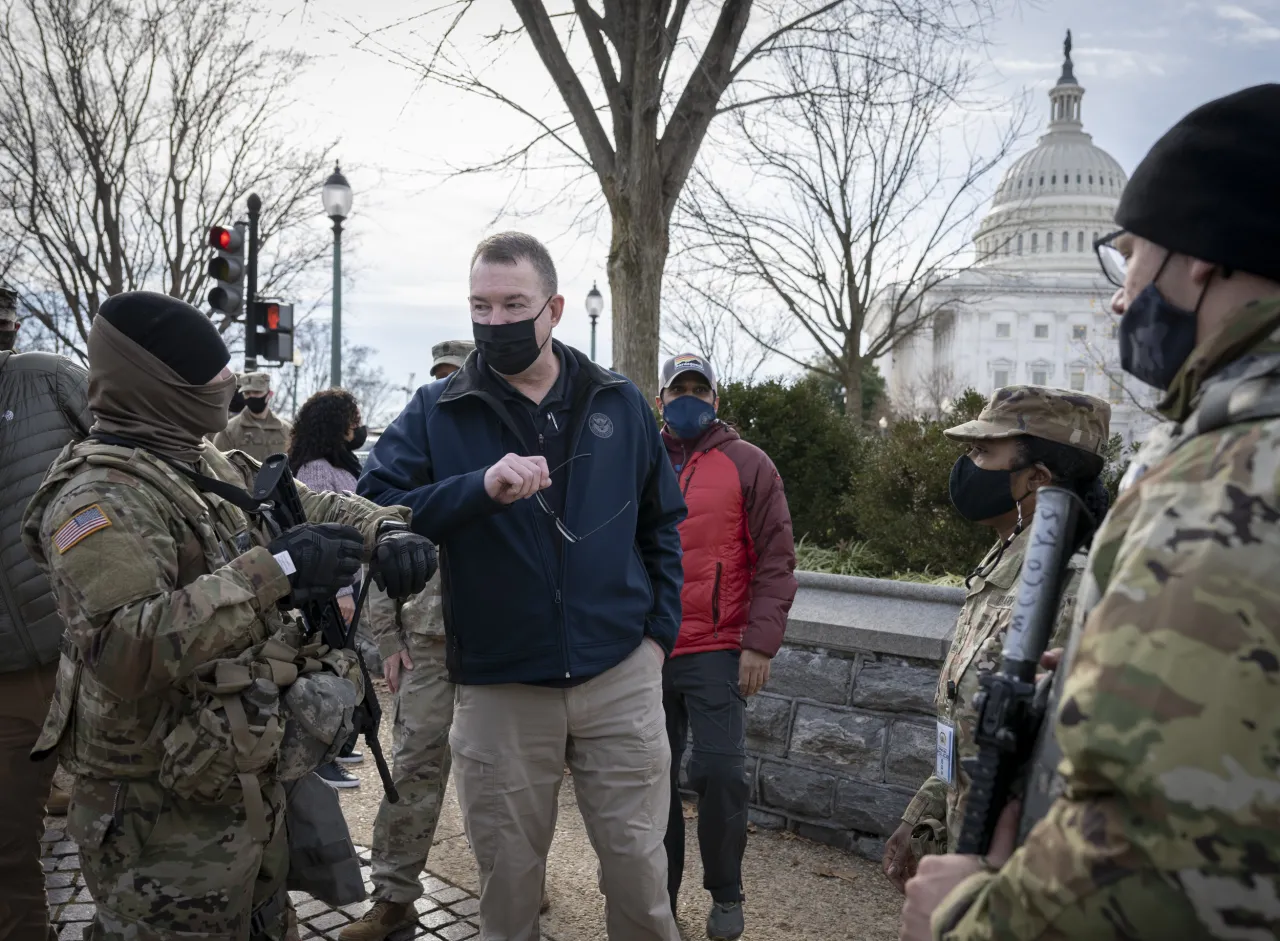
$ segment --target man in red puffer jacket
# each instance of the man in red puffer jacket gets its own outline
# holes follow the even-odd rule
[[[770,662],[782,643],[787,616],[797,589],[792,525],[781,479],[769,457],[715,417],[718,401],[714,371],[704,357],[683,353],[664,363],[658,405],[666,422],[662,434],[689,512],[679,528],[683,553],[682,621],[674,651],[664,667],[664,702],[672,759],[672,801],[666,837],[669,894],[674,914],[684,869],[684,820],[678,787],[681,759],[689,731],[693,734],[688,784],[698,793],[698,835],[706,888],[713,899],[706,932],[711,939],[737,939],[743,932],[741,864],[746,842],[749,786],[744,773],[746,699],[758,692],[768,679]]]

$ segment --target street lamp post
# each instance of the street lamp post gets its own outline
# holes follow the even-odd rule
[[[590,356],[592,361],[596,361],[596,339],[597,321],[603,310],[604,303],[602,295],[593,281],[593,286],[586,298],[585,306],[589,314],[591,329],[591,337]]]
[[[342,223],[350,214],[353,200],[351,187],[335,161],[335,171],[325,181],[322,192],[322,201],[325,213],[333,220],[334,243],[333,256],[333,296],[332,301],[330,385],[336,388],[341,386],[341,245]]]

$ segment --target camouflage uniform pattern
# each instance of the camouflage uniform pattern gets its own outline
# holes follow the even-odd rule
[[[247,407],[237,415],[231,417],[226,428],[215,436],[212,444],[221,451],[240,450],[260,461],[276,453],[287,453],[291,435],[291,425],[274,414],[269,408],[260,415],[255,415]]]
[[[398,605],[373,585],[368,597],[371,630],[385,660],[402,649],[408,651],[414,669],[402,672],[396,699],[393,732],[392,775],[401,799],[395,805],[383,797],[375,820],[371,856],[373,897],[400,903],[413,903],[422,893],[421,877],[433,842],[450,770],[448,736],[453,717],[454,687],[448,680],[440,577],[437,573],[422,592]]]
[[[1176,427],[1156,436],[1136,459],[1147,472],[1123,492],[1094,541],[1082,594],[1100,599],[1076,624],[1056,727],[1065,791],[998,874],[978,874],[957,888],[934,915],[934,936],[951,941],[1090,938],[1098,941],[1195,938],[1266,941],[1280,936],[1280,598],[1274,584],[1280,565],[1280,418],[1242,420],[1192,438],[1179,448]],[[1190,425],[1201,395],[1249,370],[1265,378],[1254,391],[1280,402],[1280,298],[1245,306],[1189,358],[1160,407],[1169,420]]]
[[[946,430],[944,435],[955,441],[999,440],[1028,435],[1072,446],[1093,454],[1102,454],[1109,437],[1110,405],[1103,400],[1085,393],[1033,385],[1016,385],[996,390],[978,418]]]
[[[201,494],[173,468],[147,452],[88,441],[68,446],[54,463],[23,519],[24,544],[46,571],[67,629],[52,706],[36,751],[57,747],[62,765],[77,777],[67,830],[77,840],[86,881],[99,907],[91,937],[162,938],[187,933],[244,941],[252,907],[279,896],[287,853],[281,816],[283,794],[269,767],[258,775],[267,833],[254,836],[246,797],[238,785],[214,800],[194,800],[160,786],[162,770],[191,704],[187,688],[202,667],[273,639],[295,647],[301,638],[276,607],[291,587],[265,545],[266,539],[235,506],[212,494]],[[362,531],[370,548],[381,520],[409,518],[405,508],[384,509],[352,495],[312,493],[298,488],[309,520],[349,523]],[[205,448],[198,471],[244,488],[250,484],[256,465],[243,455]],[[96,520],[88,532],[69,544],[58,536],[72,518]],[[283,908],[263,928],[271,938],[283,936]]]
[[[972,704],[980,675],[998,668],[1010,622],[1026,547],[1025,534],[1018,534],[1002,552],[1000,542],[992,548],[973,577],[949,652],[941,670],[935,701],[938,719],[955,727],[955,787],[933,774],[925,781],[902,817],[913,829],[913,853],[918,857],[931,853],[944,853],[957,837],[970,780],[961,762],[978,754],[973,734],[977,717]],[[977,419],[948,429],[945,433],[950,439],[965,442],[1005,439],[1028,435],[1076,447],[1091,453],[1100,453],[1109,436],[1110,405],[1086,394],[1024,384],[997,389]],[[1072,559],[1051,646],[1063,646],[1068,635],[1084,563],[1082,555]]]
[[[432,377],[436,379],[436,370],[443,365],[451,365],[458,369],[462,368],[467,358],[475,348],[474,342],[462,340],[449,340],[434,345],[431,350],[432,362],[430,373]]]
[[[961,763],[977,754],[974,732],[977,716],[972,704],[979,687],[977,677],[998,667],[1012,615],[1027,539],[1025,532],[1011,542],[990,574],[973,579],[957,624],[955,635],[940,674],[935,699],[938,720],[951,723],[955,727],[956,785],[950,788],[942,778],[932,775],[922,785],[901,818],[913,827],[913,853],[917,858],[933,853],[945,853],[958,837],[970,780]],[[1063,646],[1068,635],[1084,563],[1083,553],[1073,557],[1051,646]],[[996,543],[978,570],[987,571],[1001,545]]]

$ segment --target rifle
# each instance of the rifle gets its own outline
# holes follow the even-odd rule
[[[254,483],[252,499],[260,504],[262,516],[273,538],[294,526],[307,523],[306,516],[285,454],[275,454],[264,461]],[[347,628],[335,597],[301,605],[298,609],[302,617],[307,635],[320,634],[325,644],[333,649],[349,649],[355,636],[369,584],[368,578],[362,586],[351,625]],[[357,731],[363,734],[366,746],[374,758],[383,787],[389,801],[398,803],[398,794],[377,736],[381,720],[381,708],[363,657],[357,652],[357,659],[363,680],[365,692],[361,702],[356,706],[354,718]]]
[[[1068,562],[1096,525],[1077,494],[1064,488],[1049,486],[1036,490],[1036,503],[1009,631],[1006,636],[999,670],[979,676],[980,691],[975,695],[977,756],[963,762],[970,782],[957,853],[979,855],[988,852],[997,821],[1029,759],[1046,712],[1049,678],[1036,682],[1037,668],[1050,640],[1059,607]]]

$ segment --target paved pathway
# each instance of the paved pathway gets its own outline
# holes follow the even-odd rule
[[[76,843],[66,836],[64,818],[46,818],[46,831],[42,838],[42,861],[51,916],[59,941],[81,941],[82,932],[94,918],[95,908],[81,872]],[[478,899],[468,891],[428,873],[422,878],[425,894],[417,902],[417,926],[394,933],[387,941],[462,941],[478,937]],[[301,892],[290,892],[298,917],[302,941],[335,941],[344,926],[363,915],[372,904],[366,901],[336,909]],[[367,889],[373,888],[369,881],[369,849],[357,846]],[[554,940],[544,935],[544,941]]]

